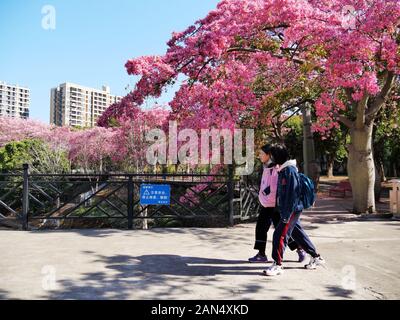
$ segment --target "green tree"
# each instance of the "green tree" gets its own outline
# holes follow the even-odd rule
[[[400,154],[400,117],[396,106],[399,102],[395,99],[388,102],[385,108],[381,110],[380,114],[378,116],[378,121],[375,123],[373,133],[373,150],[376,170],[375,174],[376,178],[375,187],[375,200],[379,202],[381,194],[381,183],[386,180],[386,173],[390,176],[398,176],[400,171],[400,160],[399,162]]]
[[[297,162],[303,167],[303,122],[301,116],[295,115],[286,121],[285,125],[284,133],[285,131],[284,138],[284,143],[288,149],[290,154],[292,158],[296,158]]]
[[[21,168],[24,163],[30,164],[30,171],[34,173],[62,173],[70,171],[70,164],[66,152],[62,150],[55,150],[51,148],[44,142],[38,139],[29,139],[11,143],[9,143],[0,149],[0,171],[5,172],[9,172],[23,169]]]
[[[316,145],[317,154],[320,156],[325,156],[327,163],[327,177],[333,177],[333,168],[335,162],[342,162],[346,160],[348,155],[347,150],[345,146],[349,141],[349,136],[348,129],[344,125],[340,125],[340,128],[332,130],[329,136],[322,136],[318,133],[314,133]]]

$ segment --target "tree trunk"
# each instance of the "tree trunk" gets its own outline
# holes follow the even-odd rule
[[[314,182],[317,189],[317,187],[319,182],[319,178],[320,170],[319,164],[316,159],[314,138],[311,127],[312,126],[311,115],[311,111],[309,105],[306,103],[302,109],[303,121],[303,152],[304,166],[303,170],[305,174],[309,176]]]
[[[327,158],[327,174],[328,178],[332,178],[334,177],[333,173],[334,161],[333,157],[329,156]]]
[[[397,163],[395,163],[397,162],[393,163],[393,177],[397,177],[398,176],[397,173]]]
[[[385,173],[385,170],[384,165],[382,162],[379,166],[379,170],[381,179],[381,182],[386,182],[387,180]]]
[[[375,168],[372,150],[372,136],[373,122],[369,126],[366,125],[362,128],[353,128],[350,130],[351,142],[348,148],[349,153],[348,158],[348,172],[353,194],[353,212],[358,214],[365,213],[373,213],[376,211],[375,202],[374,185],[375,187]]]
[[[148,230],[148,219],[142,219],[142,226],[143,230]],[[147,208],[141,213],[141,216],[146,218],[147,216],[148,218],[148,213]]]
[[[381,195],[382,189],[382,181],[381,174],[379,170],[380,166],[379,165],[375,163],[375,181],[374,188],[375,200],[376,202],[380,202]]]

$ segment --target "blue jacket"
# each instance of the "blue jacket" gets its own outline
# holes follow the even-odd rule
[[[289,220],[292,213],[296,212],[300,212],[304,209],[300,199],[300,180],[297,168],[292,164],[296,162],[292,162],[282,169],[279,173],[278,180],[277,199],[280,212],[281,218],[285,223]]]

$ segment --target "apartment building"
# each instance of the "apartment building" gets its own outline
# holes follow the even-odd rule
[[[50,123],[59,126],[68,126],[91,127],[95,126],[98,118],[110,105],[121,100],[122,98],[111,94],[109,86],[103,86],[102,90],[86,87],[68,82],[62,84],[55,88],[51,89],[50,104]]]
[[[0,81],[0,116],[6,116],[16,118],[21,118],[25,119],[29,118],[30,92],[29,88],[16,85],[7,84],[6,82]]]

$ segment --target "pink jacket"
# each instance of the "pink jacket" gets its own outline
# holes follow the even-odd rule
[[[270,168],[264,167],[261,182],[259,194],[259,200],[260,202],[263,207],[275,207],[276,205],[276,198],[278,179],[278,166]],[[267,196],[264,192],[264,191],[269,185],[270,187],[270,192]]]

